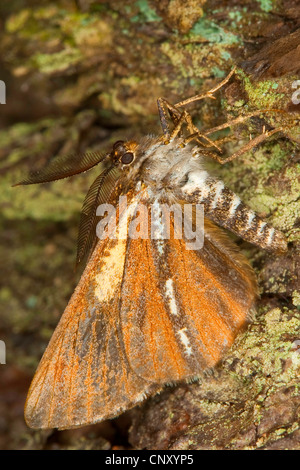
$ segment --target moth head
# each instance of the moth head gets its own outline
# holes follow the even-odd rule
[[[154,187],[158,190],[176,185],[184,179],[187,171],[190,168],[188,164],[191,159],[191,146],[187,145],[185,148],[179,147],[180,140],[176,139],[167,146],[161,137],[148,135],[136,141],[119,141],[115,142],[109,155],[109,162],[114,171],[119,173],[119,187],[126,192],[137,183],[140,183]]]
[[[112,151],[110,155],[115,165],[120,167],[123,169],[130,166],[134,162],[136,155],[137,142],[133,141],[128,141],[126,142],[121,140],[114,143]]]

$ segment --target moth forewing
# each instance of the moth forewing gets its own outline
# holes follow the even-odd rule
[[[152,381],[148,382],[134,373],[126,355],[119,312],[123,275],[127,255],[126,250],[127,240],[119,236],[125,219],[135,208],[138,201],[134,200],[128,205],[127,214],[122,214],[115,233],[103,240],[99,241],[42,358],[31,385],[25,407],[25,418],[28,425],[34,428],[55,428],[64,429],[94,423],[115,416],[143,399],[155,386]]]

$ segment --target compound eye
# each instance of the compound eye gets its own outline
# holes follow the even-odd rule
[[[133,161],[134,157],[133,153],[129,152],[128,152],[124,154],[123,154],[121,158],[121,162],[124,164],[129,164]]]

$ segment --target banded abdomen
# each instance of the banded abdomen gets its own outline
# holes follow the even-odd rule
[[[205,216],[224,228],[228,229],[242,238],[268,251],[286,252],[287,248],[287,243],[284,234],[271,226],[261,219],[255,212],[242,202],[240,198],[232,191],[224,185],[222,181],[212,177],[204,170],[189,172],[187,182],[181,187],[179,197],[190,203],[196,203],[204,205]]]

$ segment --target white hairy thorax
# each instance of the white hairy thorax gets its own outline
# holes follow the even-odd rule
[[[157,195],[161,192],[165,194],[165,190],[181,187],[187,181],[189,173],[198,172],[207,174],[203,167],[202,159],[198,152],[198,148],[191,144],[184,147],[180,146],[182,139],[178,138],[166,145],[159,139],[155,137],[148,137],[142,139],[137,149],[137,156],[135,162],[129,170],[127,176],[128,180],[132,182],[135,178],[140,181]]]

